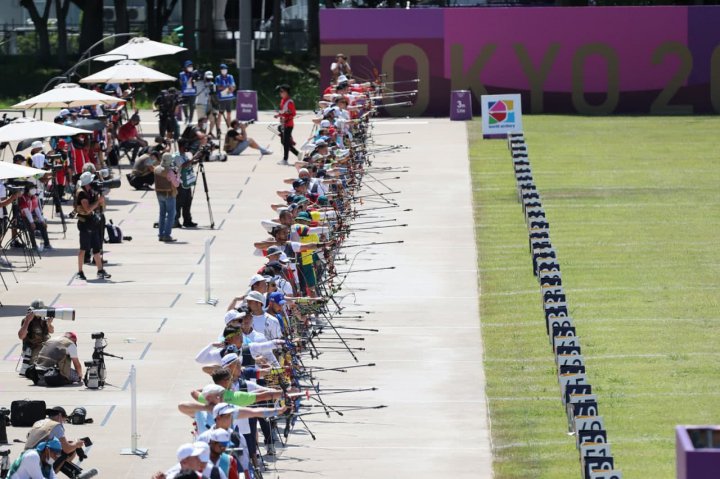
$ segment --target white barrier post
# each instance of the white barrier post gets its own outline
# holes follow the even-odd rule
[[[218,303],[218,299],[214,298],[211,298],[211,273],[210,269],[211,265],[211,257],[210,253],[211,249],[211,244],[212,240],[208,238],[205,241],[205,252],[204,256],[205,266],[205,297],[197,301],[197,304],[208,304],[214,306]]]
[[[136,387],[136,369],[134,365],[131,366],[129,381],[131,398],[131,447],[122,449],[121,451],[121,455],[137,455],[143,457],[148,455],[148,448],[139,448],[137,445],[139,435],[137,431],[137,410]]]

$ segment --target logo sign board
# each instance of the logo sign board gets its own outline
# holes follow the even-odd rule
[[[481,96],[481,108],[483,137],[506,137],[508,133],[520,133],[523,131],[522,124],[521,94],[511,94],[507,95],[485,95]]]
[[[258,115],[257,92],[249,90],[241,90],[237,92],[236,117],[239,121],[252,121],[258,119]]]

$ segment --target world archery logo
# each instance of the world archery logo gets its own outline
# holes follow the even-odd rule
[[[491,128],[497,128],[510,126],[515,123],[515,117],[514,100],[507,100],[489,101],[488,104],[488,126]]]

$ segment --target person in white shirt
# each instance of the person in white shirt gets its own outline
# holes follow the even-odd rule
[[[54,438],[49,441],[40,443],[33,449],[26,450],[22,454],[11,466],[8,475],[9,479],[57,479],[52,466],[62,452],[62,446],[58,439]]]
[[[34,168],[40,169],[44,169],[46,165],[46,155],[42,152],[43,146],[42,141],[36,140],[31,145],[31,163]]]
[[[265,301],[264,295],[257,291],[252,291],[246,297],[248,308],[250,309],[253,319],[253,329],[260,332],[269,340],[282,339],[282,333],[280,325],[277,319],[265,312],[263,308]]]
[[[208,444],[203,442],[196,442],[194,443],[187,443],[180,446],[177,451],[177,457],[178,463],[164,473],[164,479],[174,479],[181,470],[192,470],[200,473],[204,472],[209,460],[210,453]],[[163,477],[157,474],[154,477]]]

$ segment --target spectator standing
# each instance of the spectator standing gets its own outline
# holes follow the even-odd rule
[[[184,155],[180,154],[175,157],[176,161],[175,163],[179,170],[180,182],[177,195],[176,204],[176,213],[174,227],[181,228],[180,221],[182,215],[182,227],[189,228],[196,228],[198,225],[192,221],[191,209],[193,197],[193,191],[197,181],[197,177],[191,160]]]
[[[185,117],[185,125],[192,123],[194,115],[197,91],[196,81],[197,79],[197,74],[194,70],[194,66],[191,60],[184,61],[184,70],[179,73],[180,90],[184,99],[183,110]]]
[[[234,77],[228,73],[228,66],[225,64],[220,64],[220,74],[215,79],[215,84],[217,88],[217,97],[219,101],[219,107],[220,115],[224,116],[226,127],[229,128],[231,123],[231,113],[234,109],[234,103],[236,87]]]

